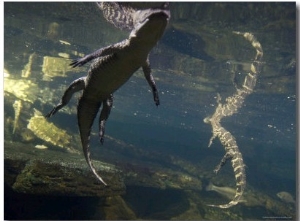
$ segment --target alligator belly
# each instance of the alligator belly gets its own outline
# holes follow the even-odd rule
[[[133,62],[128,59],[122,59],[115,56],[111,56],[107,57],[101,58],[95,60],[90,69],[88,73],[86,80],[86,86],[83,95],[86,99],[91,99],[96,101],[100,101],[107,98],[111,94],[119,88],[125,83],[126,83],[131,76],[142,66],[142,62],[137,59],[137,61]]]

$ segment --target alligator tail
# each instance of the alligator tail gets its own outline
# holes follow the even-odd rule
[[[78,122],[80,133],[83,150],[85,158],[90,168],[99,181],[100,181],[105,185],[107,185],[101,177],[97,172],[91,161],[90,154],[89,145],[91,129],[95,118],[101,105],[101,102],[95,102],[97,103],[92,102],[88,102],[82,98],[79,101],[77,110],[78,112],[77,117],[78,115]]]
[[[231,133],[221,126],[221,124],[218,123],[214,124],[215,128],[215,133],[219,138],[221,143],[224,147],[226,152],[220,163],[217,166],[213,172],[218,173],[222,166],[229,160],[231,160],[232,167],[234,171],[236,183],[236,192],[234,197],[228,204],[216,205],[207,205],[209,206],[223,208],[228,208],[232,206],[237,205],[240,201],[246,186],[246,179],[245,166],[243,160],[243,158],[241,152],[240,152],[235,139]]]
[[[236,149],[232,149],[232,150],[228,152],[231,152],[232,160],[231,158],[232,168],[233,166],[236,182],[236,192],[234,197],[230,202],[226,204],[216,205],[209,205],[207,206],[222,208],[229,208],[233,206],[238,204],[240,202],[245,201],[241,199],[243,195],[246,185],[246,179],[245,166],[243,162],[243,159],[241,154],[237,148],[237,146],[236,145]]]

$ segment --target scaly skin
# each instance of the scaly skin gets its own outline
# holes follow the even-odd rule
[[[252,45],[256,50],[256,55],[254,60],[251,66],[251,72],[246,75],[244,82],[241,89],[237,89],[235,94],[227,98],[224,104],[221,103],[221,98],[219,94],[217,99],[218,105],[213,115],[204,119],[205,123],[211,124],[212,128],[213,135],[211,138],[208,146],[210,147],[214,138],[218,137],[221,143],[225,149],[225,154],[221,161],[217,166],[213,172],[218,173],[222,166],[230,159],[234,171],[236,182],[236,193],[233,199],[229,203],[220,205],[210,205],[208,206],[223,208],[228,208],[238,204],[242,196],[246,186],[246,179],[245,166],[243,160],[242,154],[240,152],[235,139],[233,135],[223,127],[220,122],[223,117],[230,116],[237,112],[242,105],[245,99],[248,95],[252,93],[256,83],[257,76],[261,71],[263,51],[261,45],[254,36],[253,34],[249,33],[233,32],[236,34],[241,35],[247,39]]]
[[[55,114],[58,110],[65,106],[69,101],[74,93],[83,90],[83,92],[78,104],[77,111],[78,122],[83,150],[87,163],[97,178],[105,185],[107,185],[98,174],[92,163],[90,158],[89,143],[92,124],[100,108],[102,103],[103,105],[100,115],[99,124],[99,131],[100,141],[103,145],[104,137],[105,123],[108,118],[113,102],[113,93],[125,83],[138,69],[142,67],[146,79],[152,90],[155,104],[159,106],[159,101],[158,92],[153,78],[151,74],[151,70],[148,57],[151,50],[162,36],[171,14],[164,4],[160,9],[130,10],[134,14],[128,15],[134,17],[134,27],[130,34],[129,38],[121,42],[100,49],[80,59],[76,60],[71,63],[72,67],[81,66],[88,62],[94,60],[86,76],[73,81],[64,94],[59,104],[50,111],[46,116],[48,118]]]

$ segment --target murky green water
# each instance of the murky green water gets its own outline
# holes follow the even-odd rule
[[[275,195],[283,190],[296,198],[296,10],[294,3],[170,3],[171,19],[164,36],[149,56],[159,93],[161,105],[157,108],[152,101],[152,94],[141,70],[137,71],[122,88],[115,93],[114,105],[106,127],[105,143],[101,147],[98,137],[98,127],[94,124],[91,140],[92,159],[102,161],[121,169],[127,192],[121,195],[135,215],[114,217],[116,219],[134,218],[143,219],[194,219],[219,220],[256,219],[260,220],[277,219],[290,219],[295,217],[295,204],[284,202]],[[70,60],[90,53],[100,48],[120,41],[128,37],[128,33],[120,31],[104,20],[102,13],[94,3],[19,3],[5,2],[4,8],[4,117],[5,159],[14,159],[19,151],[31,160],[35,158],[54,162],[56,156],[68,161],[75,159],[82,163],[79,167],[86,167],[81,149],[77,126],[76,105],[79,95],[74,96],[67,106],[46,122],[41,121],[39,129],[28,129],[29,122],[35,117],[48,113],[58,102],[67,86],[74,80],[87,74],[88,66],[73,69],[69,67]],[[246,165],[247,182],[246,197],[247,202],[225,210],[209,207],[205,204],[222,204],[230,201],[217,193],[204,190],[210,181],[218,186],[235,187],[235,181],[231,166],[228,162],[217,175],[212,172],[225,153],[221,143],[216,139],[211,147],[207,147],[212,134],[211,127],[203,122],[204,118],[214,113],[217,105],[216,98],[218,92],[224,100],[236,91],[234,81],[240,88],[255,56],[255,51],[245,39],[232,33],[232,31],[253,32],[264,49],[263,68],[253,93],[247,97],[241,109],[235,115],[222,119],[222,125],[235,136]],[[116,213],[113,207],[118,201],[109,201],[112,209],[102,213],[104,205],[93,198],[82,206],[84,213],[64,213],[58,206],[52,214],[47,208],[59,201],[67,202],[70,212],[79,209],[68,200],[68,194],[59,198],[49,190],[51,200],[42,204],[42,212],[37,215],[33,205],[28,202],[31,195],[12,195],[14,177],[11,168],[5,168],[6,202],[5,215],[7,219],[92,219],[109,218],[109,213]],[[18,213],[11,195],[24,202],[19,204],[26,212]],[[180,181],[189,176],[198,182],[188,184]],[[145,174],[147,182],[137,180]],[[46,134],[50,127],[56,134]],[[16,121],[16,112],[19,108],[20,114]],[[138,178],[130,177],[134,172]],[[35,202],[42,200],[35,196]]]

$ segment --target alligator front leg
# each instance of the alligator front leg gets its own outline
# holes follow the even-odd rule
[[[48,118],[55,114],[56,112],[66,105],[67,105],[71,98],[74,93],[84,89],[85,85],[85,78],[87,77],[82,77],[72,82],[67,89],[62,97],[62,98],[59,104],[52,109],[49,113],[44,116],[47,118]]]
[[[71,66],[74,68],[78,66],[80,67],[92,60],[99,57],[108,55],[119,52],[120,51],[123,49],[123,45],[126,45],[127,41],[128,40],[124,40],[124,41],[99,49],[90,54],[86,55],[85,57],[74,60],[72,62],[70,65]]]
[[[111,109],[113,104],[113,94],[111,94],[103,103],[103,107],[100,115],[99,122],[99,135],[101,144],[105,143],[104,142],[105,126],[106,121],[108,118],[110,114]]]
[[[151,73],[151,69],[149,59],[147,59],[145,63],[142,67],[144,74],[145,77],[152,90],[154,99],[154,101],[157,107],[160,103],[158,93],[154,79]]]

